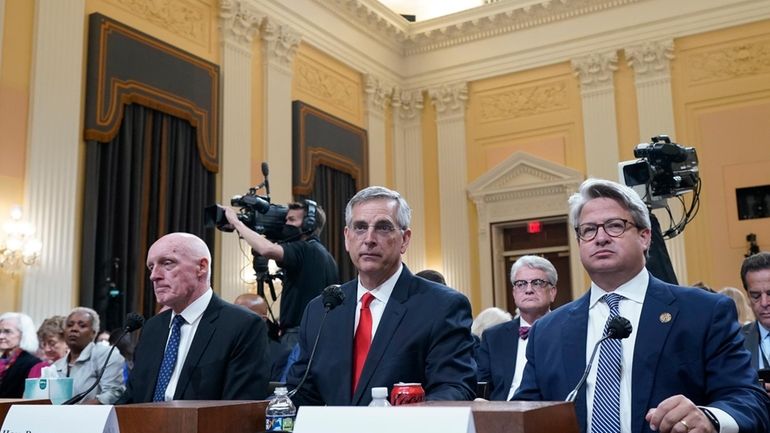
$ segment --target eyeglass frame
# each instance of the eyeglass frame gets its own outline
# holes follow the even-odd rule
[[[555,287],[553,283],[547,280],[536,278],[531,280],[524,280],[522,279],[518,280],[514,280],[512,283],[513,290],[516,291],[521,292],[525,290],[530,286],[534,291],[543,290],[550,287]],[[541,282],[545,284],[541,286],[535,284],[535,282]],[[518,283],[524,283],[526,284],[518,288],[517,286]]]
[[[574,228],[576,234],[579,239],[586,242],[589,242],[594,240],[598,234],[601,227],[608,236],[613,238],[617,238],[623,235],[629,228],[629,224],[638,230],[642,227],[634,222],[627,220],[623,218],[611,218],[606,220],[602,224],[588,223],[580,224]],[[623,222],[623,229],[620,233],[616,234],[612,234],[607,230],[606,225],[607,224],[615,221],[619,221]],[[580,227],[584,226],[595,226],[596,231],[595,231],[594,235],[589,238],[581,237],[580,231]]]

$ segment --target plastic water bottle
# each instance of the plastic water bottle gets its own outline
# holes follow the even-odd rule
[[[268,405],[266,411],[266,431],[281,431],[292,432],[297,413],[296,408],[288,396],[288,391],[286,387],[277,387],[275,390],[275,396]]]
[[[388,391],[387,387],[375,387],[371,389],[372,396],[372,400],[369,405],[371,407],[387,407],[392,405],[388,401]]]

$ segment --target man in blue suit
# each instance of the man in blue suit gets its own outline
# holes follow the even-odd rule
[[[752,367],[756,369],[770,369],[770,252],[760,252],[746,258],[741,267],[740,273],[743,286],[747,292],[752,309],[757,320],[742,327],[745,338],[745,347],[750,351]],[[770,395],[770,382],[765,382],[764,387]]]
[[[530,333],[524,378],[514,400],[563,400],[580,379],[593,346],[602,336],[609,317],[620,314],[631,322],[634,332],[626,340],[606,340],[575,403],[581,432],[611,431],[624,433],[659,432],[765,432],[770,430],[770,401],[758,384],[756,372],[751,368],[748,352],[744,349],[735,309],[727,297],[665,283],[651,276],[644,268],[651,238],[651,226],[647,208],[637,194],[628,187],[609,181],[590,179],[582,184],[578,193],[570,198],[570,221],[576,230],[582,263],[591,279],[591,288],[585,296],[550,313],[536,323]]]
[[[520,384],[526,362],[525,354],[529,329],[535,321],[550,311],[550,306],[556,297],[558,276],[555,267],[546,258],[530,255],[526,255],[519,258],[511,267],[510,276],[514,301],[520,313],[516,319],[492,327],[484,331],[478,354],[478,382],[487,382],[490,400],[504,401],[509,400]]]
[[[358,278],[340,286],[345,296],[342,304],[329,312],[326,318],[321,298],[316,298],[308,304],[300,325],[300,356],[289,372],[288,385],[298,390],[292,399],[298,405],[367,405],[371,400],[371,387],[391,387],[398,382],[421,382],[428,400],[469,400],[473,398],[476,381],[472,359],[471,312],[469,301],[464,295],[443,285],[414,276],[401,261],[401,255],[406,252],[411,235],[409,206],[397,192],[381,187],[370,187],[358,192],[346,206],[345,246],[358,273]],[[309,355],[320,331],[318,345],[305,383],[297,389],[298,384],[308,368]]]

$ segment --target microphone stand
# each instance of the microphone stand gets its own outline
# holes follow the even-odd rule
[[[600,339],[595,345],[588,363],[583,375],[575,388],[568,395],[565,400],[567,402],[574,402],[577,396],[578,391],[582,386],[586,380],[589,373],[591,369],[593,361],[598,350],[602,342],[606,341],[607,339],[612,338],[612,334],[608,334]]]
[[[102,377],[106,369],[109,360],[113,352],[117,345],[113,345],[108,353],[108,354],[96,379],[88,389],[74,396],[68,400],[62,403],[62,405],[72,405],[76,404],[82,400],[87,395],[99,384]],[[126,329],[124,329],[119,338],[115,341],[120,341],[125,335],[129,331]]]
[[[320,337],[326,317],[331,309],[327,308],[322,318],[322,320],[319,326],[319,331],[315,339],[313,347],[303,376],[297,386],[286,395],[290,398],[293,397],[305,382],[309,372]]]

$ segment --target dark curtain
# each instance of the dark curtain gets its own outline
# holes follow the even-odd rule
[[[196,130],[187,121],[138,105],[128,105],[125,109],[119,132],[109,144],[89,140],[86,145],[86,182],[84,199],[81,270],[80,305],[93,307],[101,316],[103,329],[109,330],[123,326],[127,311],[137,311],[147,317],[155,313],[155,298],[145,265],[147,251],[150,245],[162,235],[178,231],[193,233],[204,239],[213,252],[214,229],[204,229],[203,207],[215,202],[215,173],[207,171],[201,162],[196,143]]]
[[[308,198],[314,200],[324,209],[327,219],[325,227],[320,237],[322,242],[327,248],[337,263],[339,272],[340,281],[344,282],[352,279],[357,275],[344,244],[345,209],[347,202],[356,194],[355,179],[349,174],[324,165],[317,165],[314,170],[314,181],[313,192]]]

